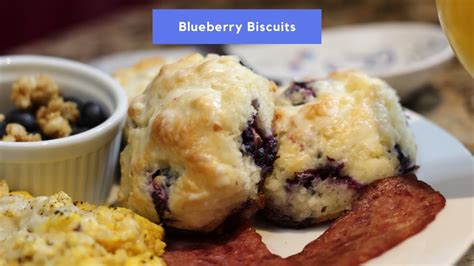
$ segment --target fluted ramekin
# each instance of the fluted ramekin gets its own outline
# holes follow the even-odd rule
[[[59,58],[40,56],[20,55],[22,56],[0,56],[0,113],[5,113],[14,107],[10,99],[11,84],[21,75],[36,75],[40,73],[51,76],[58,85],[62,95],[73,96],[83,100],[91,100],[101,104],[108,114],[108,119],[101,124],[85,132],[64,138],[35,142],[0,142],[0,179],[5,179],[13,190],[25,190],[35,195],[47,195],[62,191],[66,191],[75,200],[84,200],[95,203],[104,203],[113,184],[118,162],[121,134],[127,111],[127,97],[117,82],[106,74],[97,69],[81,63]]]

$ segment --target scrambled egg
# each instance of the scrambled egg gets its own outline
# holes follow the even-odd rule
[[[127,209],[121,208],[98,207],[84,202],[73,202],[69,196],[62,191],[49,197],[33,197],[25,192],[10,192],[6,182],[0,180],[0,265],[161,265],[165,264],[161,257],[164,251],[165,243],[161,241],[164,235],[163,228],[151,222]]]

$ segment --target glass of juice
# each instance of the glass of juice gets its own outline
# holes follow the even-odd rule
[[[452,47],[458,58],[468,72],[474,79],[474,0],[436,0],[439,18],[444,31],[448,38]]]

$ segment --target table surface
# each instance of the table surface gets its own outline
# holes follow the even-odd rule
[[[37,54],[57,56],[87,62],[99,56],[125,51],[149,49],[159,49],[159,46],[151,46],[151,8],[157,8],[156,4],[150,5],[138,6],[115,12],[99,19],[76,26],[65,31],[9,50],[6,54]],[[473,153],[474,149],[474,81],[461,66],[457,60],[453,59],[441,69],[438,74],[433,76],[429,84],[419,90],[403,102],[405,106],[423,115],[445,129],[457,138]],[[346,24],[379,21],[420,21],[438,23],[434,1],[428,0],[379,1],[369,0],[355,0],[356,4],[341,0],[336,0],[330,4],[317,6],[324,10],[323,21],[324,26],[334,26]],[[472,247],[460,261],[458,265],[474,265],[474,247]],[[255,1],[254,6],[258,8],[261,1]],[[296,5],[303,1],[295,0]],[[174,5],[166,7],[183,7]],[[188,7],[196,7],[188,3]],[[209,1],[216,5],[216,1]],[[283,5],[274,7],[287,7]],[[308,7],[302,4],[301,7]]]

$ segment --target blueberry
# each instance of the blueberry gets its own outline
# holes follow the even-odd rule
[[[77,104],[77,108],[80,110],[83,104],[83,101],[73,96],[67,96],[62,98],[65,100],[63,101],[68,102],[73,102]]]
[[[74,135],[82,133],[90,129],[87,127],[75,126],[77,127],[73,127],[72,130],[72,134],[70,135]]]
[[[420,167],[411,162],[411,160],[408,155],[405,154],[402,150],[399,144],[397,144],[399,143],[395,144],[394,149],[397,155],[397,158],[399,162],[399,173],[402,174],[411,173],[415,171],[415,170],[419,168]]]
[[[4,119],[3,118],[0,122],[0,137],[1,139],[4,135],[5,133],[6,124],[6,120]]]
[[[344,162],[339,162],[327,156],[327,160],[326,164],[320,165],[319,167],[298,172],[296,172],[292,178],[286,180],[285,191],[291,191],[294,187],[301,186],[307,189],[311,189],[313,187],[314,183],[328,179],[333,183],[346,184],[350,189],[358,190],[363,186],[356,181],[350,176],[343,174]]]
[[[35,115],[31,112],[32,111],[15,109],[6,114],[6,118],[5,120],[7,124],[10,123],[17,123],[23,126],[29,132],[36,132],[38,129],[36,120]]]
[[[292,105],[299,105],[304,104],[310,101],[310,99],[316,97],[316,95],[314,91],[311,86],[311,85],[311,81],[306,82],[294,82],[286,89],[284,93],[287,98],[291,101]]]
[[[262,131],[258,124],[256,118],[255,114],[247,123],[246,128],[242,131],[241,135],[242,143],[242,150],[243,154],[247,156],[251,156],[257,166],[261,167],[262,171],[261,172],[262,176],[265,176],[272,171],[274,162],[276,158],[277,150],[278,149],[276,140],[273,135],[265,135]],[[252,105],[256,108],[258,113],[259,106],[257,101],[252,101]]]
[[[80,116],[79,125],[87,127],[92,128],[100,124],[106,120],[106,116],[105,113],[100,105],[96,103],[92,102],[85,102],[82,106],[80,110]]]

